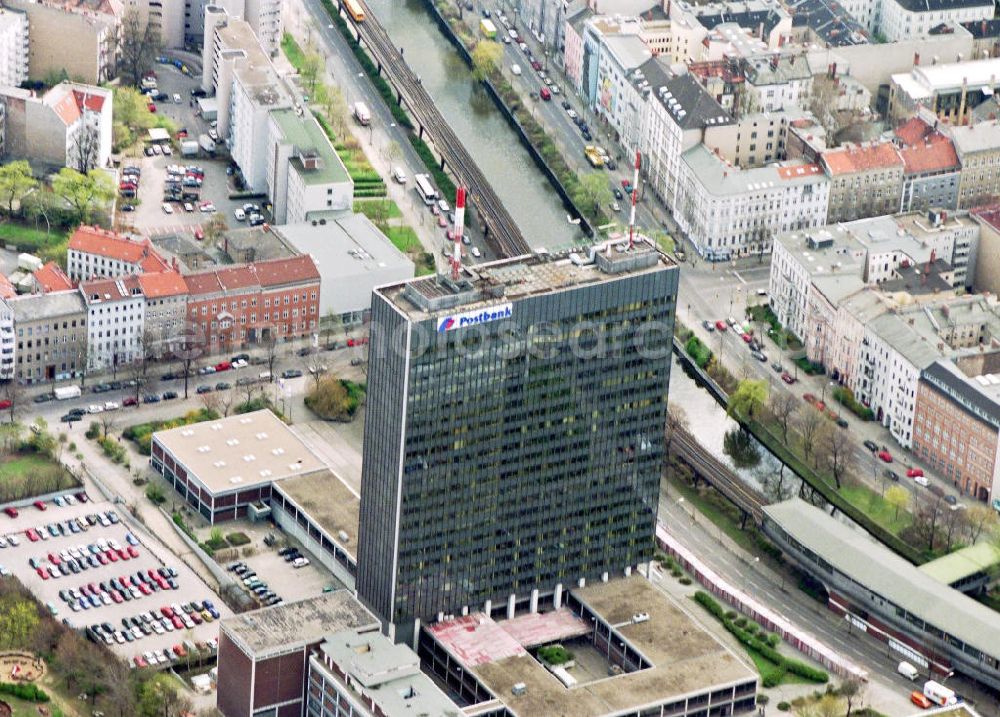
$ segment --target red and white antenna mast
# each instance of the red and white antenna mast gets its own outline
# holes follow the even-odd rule
[[[636,214],[636,207],[638,192],[639,173],[641,161],[640,152],[636,151],[635,161],[633,183],[631,197],[631,205],[629,227],[629,249],[634,249],[635,216]]]
[[[457,280],[461,267],[461,252],[462,240],[464,233],[464,218],[466,199],[466,191],[464,187],[460,186],[456,189],[455,212],[455,219],[453,227],[453,233],[454,249],[451,262],[452,276],[452,280]]]

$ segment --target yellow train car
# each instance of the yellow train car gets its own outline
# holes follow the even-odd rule
[[[344,0],[344,5],[355,22],[363,22],[365,18],[365,12],[362,3],[358,0]]]

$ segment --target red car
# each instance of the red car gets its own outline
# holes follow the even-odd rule
[[[539,61],[535,60],[534,59],[531,63],[531,65],[532,69],[536,71],[541,71],[542,69],[542,65]]]
[[[40,500],[36,500],[33,504],[38,510],[43,511],[47,510],[47,506],[44,502]]]
[[[447,218],[443,215],[439,215],[437,219],[438,226],[443,228],[448,226],[448,222]]]
[[[201,616],[197,612],[193,612],[189,614],[190,619],[197,625],[202,624],[203,620]]]
[[[184,625],[183,621],[176,615],[172,618],[172,622],[176,630],[180,631],[184,629]]]
[[[127,561],[130,557],[128,553],[123,547],[114,552],[116,552],[119,558],[124,561]]]
[[[131,558],[138,558],[139,554],[138,550],[133,546],[128,546],[127,551]]]
[[[816,397],[812,394],[810,393],[806,393],[804,394],[803,395],[803,400],[808,403],[812,404],[816,401]]]
[[[367,337],[362,337],[355,339],[350,337],[347,341],[347,346],[349,347],[360,346],[368,344],[369,340]]]
[[[788,373],[786,372],[781,375],[782,381],[789,385],[795,384],[796,379]]]
[[[12,506],[8,506],[4,508],[4,512],[11,518],[17,518],[19,514],[16,508]]]
[[[232,362],[224,361],[216,364],[215,369],[216,372],[221,372],[229,370],[233,367],[231,363]]]
[[[36,572],[42,580],[48,580],[50,576],[45,568],[40,567],[36,569]]]
[[[202,229],[200,228],[196,228],[194,234],[195,239],[201,242],[204,238],[204,233]]]
[[[123,399],[123,406],[138,406],[138,401],[135,396],[130,396]]]
[[[172,619],[174,616],[172,609],[168,606],[162,606],[160,609],[161,614],[168,619]]]
[[[718,331],[723,332],[727,331],[728,326],[723,320],[719,320],[715,322],[715,326]]]
[[[741,338],[744,342],[745,343],[749,344],[752,340],[752,336],[750,334],[746,333],[742,333]]]
[[[118,591],[111,591],[110,596],[113,602],[118,603],[122,603],[123,599],[121,595]]]
[[[104,553],[97,553],[96,558],[101,565],[107,565],[109,561],[108,560]]]
[[[918,468],[909,468],[906,472],[907,477],[912,478],[919,477],[923,477],[924,473],[922,469]]]
[[[886,450],[881,450],[877,455],[883,462],[888,463],[892,463],[893,459],[892,455]]]
[[[12,405],[12,401],[8,399],[2,399],[4,400],[0,400],[0,409],[9,409]]]
[[[172,648],[174,653],[179,657],[182,658],[186,656],[186,652],[184,648],[181,644],[177,644]]]
[[[137,587],[140,592],[144,595],[150,595],[152,591],[146,583],[140,583]]]
[[[154,103],[150,102],[147,106],[149,112],[152,113],[156,113],[156,107]]]
[[[113,563],[118,561],[118,556],[115,552],[111,550],[106,550],[105,554],[108,560]]]
[[[36,542],[40,539],[38,533],[33,528],[29,528],[29,529],[25,531],[26,535],[31,542]]]
[[[137,668],[144,668],[148,666],[147,662],[145,660],[142,655],[136,655],[133,659],[134,663]]]
[[[60,565],[60,558],[54,553],[49,552],[48,557],[49,561],[54,565]]]

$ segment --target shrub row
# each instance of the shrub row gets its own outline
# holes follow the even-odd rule
[[[691,336],[685,344],[685,350],[699,368],[704,369],[712,358],[712,352],[697,336]]]
[[[766,675],[763,681],[765,687],[773,687],[780,683],[784,671],[790,672],[810,681],[824,683],[829,681],[829,675],[825,671],[817,669],[803,662],[786,657],[775,649],[776,642],[772,645],[773,635],[761,640],[752,629],[741,627],[739,623],[742,618],[732,620],[721,605],[705,591],[698,591],[693,598],[723,623],[724,627],[746,647],[778,666],[780,671]]]
[[[182,416],[174,419],[150,422],[131,426],[124,430],[123,437],[136,443],[138,451],[145,455],[150,455],[152,434],[158,431],[215,419],[219,417],[218,412],[203,408],[189,412]]]
[[[407,136],[411,144],[432,176],[439,189],[442,196],[447,197],[454,197],[456,188],[450,177],[441,168],[430,147],[419,137],[411,133]]]
[[[33,702],[44,703],[50,701],[50,696],[35,684],[29,683],[12,683],[0,682],[0,693],[11,695],[17,698]]]
[[[103,437],[98,439],[98,443],[101,447],[105,455],[115,463],[121,463],[125,461],[126,457],[126,449],[117,441],[110,437]]]
[[[840,387],[833,391],[834,398],[857,416],[866,421],[874,420],[874,412],[869,408],[857,401],[851,389],[844,387]]]

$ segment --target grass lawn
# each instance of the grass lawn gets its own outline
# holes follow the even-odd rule
[[[38,703],[27,702],[7,695],[0,696],[0,700],[10,705],[12,709],[12,717],[39,717],[38,707]],[[64,717],[69,714],[53,703],[53,701],[42,705],[50,710],[51,717]]]
[[[51,459],[35,454],[16,454],[11,456],[7,456],[0,460],[0,480],[7,480],[24,478],[38,470],[40,468],[52,465]]]
[[[0,458],[0,502],[7,502],[59,490],[76,487],[77,483],[70,473],[61,465],[44,456],[29,452],[8,455]]]
[[[296,70],[300,71],[304,63],[305,57],[304,53],[292,35],[286,32],[283,35],[281,42],[281,47],[289,61]]]
[[[43,228],[39,229],[29,226],[7,222],[0,225],[0,244],[9,244],[17,246],[18,251],[26,251],[34,253],[46,250],[50,252],[57,251],[59,247],[67,242],[67,235],[65,231],[55,230],[47,234]]]
[[[387,235],[395,247],[404,253],[419,252],[423,250],[422,246],[414,230],[409,227],[389,227],[387,231]]]
[[[754,550],[755,546],[750,533],[739,529],[739,515],[736,507],[731,507],[727,502],[724,506],[714,500],[726,501],[721,495],[710,493],[706,496],[701,495],[698,491],[680,479],[668,474],[667,479],[675,490],[683,496],[684,500],[694,506],[700,514],[708,519],[736,543],[747,550]]]
[[[402,213],[397,204],[393,200],[382,198],[372,199],[358,198],[354,203],[356,211],[367,215],[366,206],[376,202],[384,203],[388,207],[387,218],[390,219],[402,218]]]
[[[912,516],[909,512],[901,510],[897,519],[895,509],[877,493],[866,486],[843,486],[839,492],[851,503],[861,509],[877,523],[896,535],[912,523]]]

